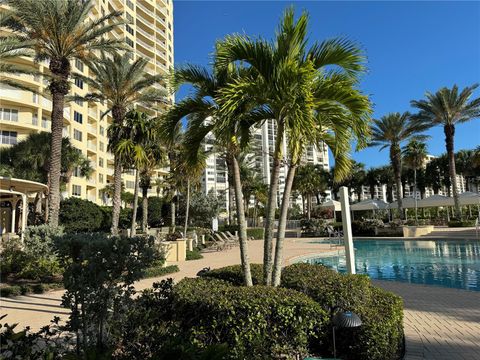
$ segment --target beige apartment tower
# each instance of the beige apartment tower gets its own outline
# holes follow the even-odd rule
[[[118,27],[110,36],[123,40],[135,56],[150,59],[146,71],[151,74],[167,74],[174,61],[173,30],[173,7],[172,0],[96,0],[90,16],[96,18],[113,11],[121,11],[129,24]],[[63,135],[69,137],[72,143],[86,155],[95,171],[89,179],[73,176],[64,193],[63,197],[76,196],[101,204],[108,203],[108,199],[102,198],[100,190],[113,181],[113,155],[107,151],[107,129],[112,120],[110,116],[101,117],[107,107],[101,104],[76,101],[65,105]],[[0,84],[0,146],[10,146],[25,138],[32,133],[43,131],[50,131],[51,101],[47,98]],[[30,76],[23,75],[11,77],[42,91],[46,90],[47,82],[40,76]],[[83,95],[89,91],[88,86],[80,81],[72,81],[71,94]],[[30,65],[42,71],[48,69],[48,63],[35,63],[26,57],[17,60],[24,65]],[[126,191],[133,191],[134,185],[133,171],[128,171],[124,177]],[[71,65],[75,71],[88,75],[88,68],[78,61]],[[156,176],[162,176],[164,171],[159,170]]]

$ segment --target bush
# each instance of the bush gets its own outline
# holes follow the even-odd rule
[[[100,208],[102,212],[102,226],[96,231],[100,231],[109,233],[112,225],[112,207],[107,206],[103,206],[98,208]],[[129,208],[121,208],[120,212],[119,221],[119,229],[130,229],[133,215],[133,210]]]
[[[448,227],[474,227],[475,225],[475,220],[465,220],[461,221],[457,220],[453,220],[448,222]]]
[[[2,240],[2,250],[0,254],[0,274],[2,278],[5,278],[6,276],[20,272],[28,261],[28,257],[22,249],[21,239],[17,238],[10,238]]]
[[[323,219],[318,219],[312,218],[310,219],[302,219],[300,223],[302,234],[302,236],[322,236],[326,234],[326,230],[327,222]]]
[[[311,297],[324,307],[329,308],[339,306],[345,310],[350,310],[358,314],[362,320],[363,324],[359,329],[343,329],[337,333],[337,349],[341,358],[345,359],[370,360],[380,360],[399,359],[402,350],[403,332],[403,304],[401,298],[382,289],[373,287],[368,277],[363,275],[343,275],[321,265],[295,264],[285,268],[282,274],[282,286],[300,291]],[[328,335],[323,338],[324,342],[328,343],[331,337]],[[322,355],[328,355],[332,352],[327,352]]]
[[[236,286],[244,285],[244,279],[242,270],[241,265],[235,265],[211,270],[200,275],[203,277],[213,278],[226,281]],[[261,284],[263,280],[263,264],[250,264],[253,285]]]
[[[203,256],[198,248],[195,248],[191,251],[187,250],[186,253],[186,260],[195,260],[202,259],[203,257]]]
[[[52,281],[53,277],[62,273],[62,270],[56,257],[52,256],[47,258],[43,257],[37,258],[30,257],[21,270],[17,276],[22,279],[36,280],[45,281]]]
[[[61,225],[63,225],[66,233],[89,232],[97,232],[102,228],[103,222],[103,213],[100,207],[93,202],[74,197],[70,197],[70,198],[63,200],[60,205],[59,221]]]
[[[352,231],[353,235],[358,235],[371,236],[375,235],[375,229],[377,228],[381,228],[385,227],[383,221],[374,219],[366,219],[364,220],[356,220],[352,221]]]
[[[260,227],[256,227],[258,228],[247,228],[247,238],[249,239],[260,240],[264,238],[264,228]],[[228,231],[234,234],[239,231],[239,226],[237,225],[224,225],[218,229],[220,231],[224,232]]]
[[[144,273],[143,278],[148,278],[159,277],[180,271],[178,265],[170,265],[168,266],[155,266],[147,268]]]
[[[13,297],[17,296],[22,295],[22,290],[20,286],[16,285],[8,285],[4,286],[1,286],[0,289],[0,297]]]
[[[42,257],[49,257],[54,255],[53,242],[54,237],[63,235],[63,227],[52,227],[46,224],[42,225],[34,226],[29,226],[25,229],[24,246],[24,250],[27,255],[37,256]]]
[[[175,329],[174,334],[186,342],[205,346],[211,344],[227,344],[230,351],[229,357],[235,359],[295,359],[307,355],[310,342],[318,341],[317,334],[323,330],[327,322],[327,312],[312,299],[294,290],[261,286],[247,287],[236,287],[226,282],[214,279],[197,278],[181,280],[173,289],[171,307],[176,310],[170,312]]]

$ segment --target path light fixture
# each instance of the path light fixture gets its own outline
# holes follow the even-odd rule
[[[335,306],[332,310],[333,318],[332,317],[333,329],[333,337],[334,359],[336,359],[336,337],[335,332],[337,328],[356,328],[362,326],[362,321],[358,315],[350,311],[344,311]]]

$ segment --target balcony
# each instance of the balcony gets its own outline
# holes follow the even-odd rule
[[[141,9],[146,15],[153,19],[153,15],[152,15],[154,10],[153,9],[149,9],[139,1],[136,2],[137,7]]]
[[[109,167],[107,167],[106,170],[107,175],[112,176],[114,175],[114,169]]]
[[[96,127],[90,124],[87,124],[87,130],[88,132],[96,135],[97,134],[97,130]]]
[[[87,141],[87,147],[89,150],[96,151],[97,148],[95,143],[92,141]]]
[[[95,108],[89,108],[88,111],[88,115],[93,118],[97,119],[98,115],[97,109]]]
[[[137,41],[137,47],[139,43],[144,49],[145,47],[145,49],[153,54],[154,51],[153,46],[146,43],[138,38],[137,37],[136,43]]]
[[[96,180],[93,178],[89,178],[87,181],[89,185],[96,185]]]
[[[149,33],[141,28],[137,27],[137,32],[138,32],[145,36],[145,37],[153,42],[153,38],[152,40],[153,34]]]
[[[96,202],[96,196],[92,195],[88,195],[87,199],[90,201],[95,202]]]
[[[163,59],[166,61],[167,61],[167,58],[166,53],[158,49],[156,49],[156,51],[157,55],[158,55]]]

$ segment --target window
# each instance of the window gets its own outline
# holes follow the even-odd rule
[[[129,22],[134,23],[134,19],[133,16],[128,13],[126,13],[126,17]]]
[[[18,122],[18,110],[14,109],[0,108],[0,119],[2,119],[8,121]]]
[[[83,122],[83,116],[82,114],[77,112],[78,111],[74,111],[74,121],[76,121],[78,123],[82,124]]]
[[[132,35],[134,35],[134,31],[132,27],[127,24],[126,27],[127,32],[131,34]]]
[[[83,72],[83,63],[78,59],[76,59],[75,62],[75,67],[79,70]]]
[[[170,31],[172,27],[170,22],[169,21],[168,26],[168,27]]]
[[[74,139],[78,141],[82,141],[82,132],[76,129],[74,129]]]
[[[130,0],[126,0],[126,4],[129,8],[133,10],[134,9],[134,5],[133,4]]]
[[[83,100],[79,99],[75,99],[75,101],[74,101],[77,105],[82,106],[83,106]],[[75,94],[75,96],[80,96],[77,94]]]
[[[81,186],[79,185],[72,185],[72,196],[81,196]]]
[[[75,79],[74,84],[75,82],[75,84],[78,88],[83,89],[83,80],[79,79]]]
[[[126,181],[126,188],[133,189],[135,186],[135,182],[133,181]]]
[[[103,183],[104,181],[103,174],[100,174],[98,175],[99,183]]]
[[[99,167],[104,167],[104,159],[103,158],[99,158]]]
[[[13,145],[17,144],[17,132],[9,131],[0,131],[0,143],[2,144]]]
[[[125,40],[128,45],[133,48],[134,48],[134,44],[132,40],[127,37],[126,36]]]
[[[32,114],[32,125],[37,126],[38,126],[38,115],[36,114]]]
[[[99,131],[100,135],[104,136],[104,127],[100,126]]]
[[[81,172],[80,167],[75,167],[75,168],[73,172],[73,176],[77,177],[81,177]]]
[[[49,128],[49,123],[50,123],[47,119],[46,117],[42,117],[42,128],[47,128],[45,129]]]
[[[100,141],[99,144],[99,150],[103,152],[104,150],[104,143]]]

